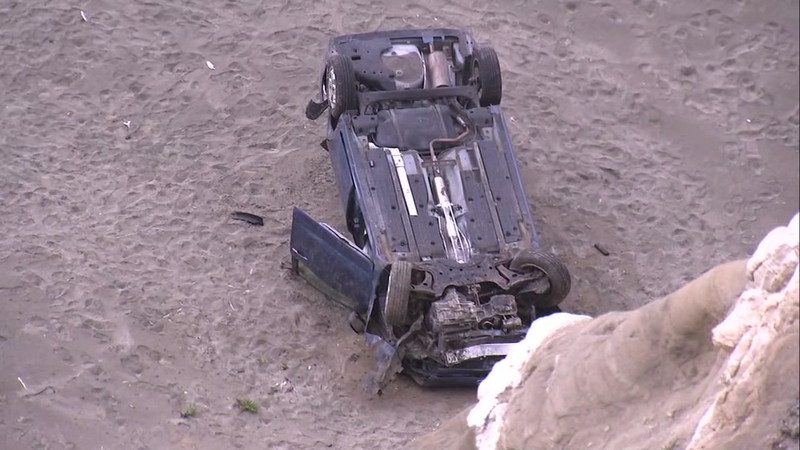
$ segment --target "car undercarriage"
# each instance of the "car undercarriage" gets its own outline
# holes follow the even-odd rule
[[[351,309],[351,326],[380,342],[392,361],[376,372],[374,380],[379,390],[397,370],[404,370],[422,385],[476,384],[527,332],[537,318],[555,311],[571,289],[569,272],[556,256],[541,250],[500,103],[502,93],[500,67],[494,49],[476,45],[468,34],[457,30],[399,30],[336,37],[329,44],[320,80],[321,102],[310,101],[305,115],[314,120],[328,110],[328,135],[323,145],[329,152],[352,240],[295,210],[291,244],[293,265],[310,282]]]

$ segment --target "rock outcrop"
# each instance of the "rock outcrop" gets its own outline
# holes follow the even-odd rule
[[[412,443],[410,448],[482,450],[606,449],[610,450],[667,449],[705,450],[716,449],[798,449],[798,410],[800,395],[800,303],[798,299],[798,238],[800,225],[797,214],[788,225],[771,231],[750,259],[730,262],[715,267],[678,290],[633,311],[609,313],[595,318],[562,313],[544,318],[479,387],[477,403],[434,431]]]
[[[787,227],[776,228],[767,235],[747,264],[747,289],[740,297],[732,312],[713,331],[713,344],[730,353],[721,375],[722,388],[701,420],[686,450],[701,450],[723,448],[798,448],[798,422],[800,354],[798,347],[798,312],[800,308],[800,296],[798,292],[798,243],[800,239],[800,225],[797,214]],[[779,425],[778,435],[763,432]],[[754,438],[760,435],[764,436],[765,442]]]

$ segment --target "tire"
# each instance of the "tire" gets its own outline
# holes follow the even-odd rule
[[[521,293],[525,298],[529,298],[535,308],[540,309],[549,309],[558,306],[567,296],[571,289],[571,276],[566,266],[553,254],[539,250],[534,251],[527,251],[520,254],[512,260],[509,266],[511,270],[522,273],[529,273],[533,270],[538,270],[545,274],[548,279],[550,287],[545,293],[541,294],[530,292]]]
[[[392,264],[389,274],[385,299],[384,310],[384,315],[389,326],[402,326],[406,324],[411,286],[411,274],[412,264],[406,261],[398,261]]]
[[[358,247],[363,249],[368,242],[367,232],[360,206],[355,197],[355,191],[352,187],[349,194],[346,210],[347,227],[353,239],[354,244]],[[355,228],[359,223],[360,229]]]
[[[357,109],[357,89],[355,73],[349,60],[346,56],[339,54],[334,54],[327,61],[324,80],[323,84],[329,105],[329,112],[332,118],[338,119],[341,114],[349,110]]]
[[[356,312],[352,311],[348,317],[348,323],[350,327],[355,333],[360,335],[364,333],[366,329],[366,324],[363,318]]]
[[[470,59],[470,83],[477,86],[479,94],[479,99],[481,106],[499,105],[502,97],[502,75],[498,57],[495,50],[490,46],[475,48]]]

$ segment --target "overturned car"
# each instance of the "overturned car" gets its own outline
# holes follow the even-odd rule
[[[321,146],[328,150],[346,219],[348,237],[295,207],[290,241],[292,268],[312,285],[351,310],[350,323],[355,332],[364,333],[384,346],[384,363],[375,381],[379,387],[401,369],[422,385],[476,385],[516,342],[520,341],[537,318],[556,311],[571,289],[568,269],[556,256],[542,250],[520,177],[514,151],[501,107],[502,83],[497,53],[490,47],[477,44],[466,31],[446,29],[384,31],[335,37],[328,43],[319,80],[320,101],[310,100],[305,116],[314,121],[327,112],[327,136]]]

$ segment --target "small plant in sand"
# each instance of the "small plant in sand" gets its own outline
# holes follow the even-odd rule
[[[250,399],[238,399],[237,404],[241,410],[253,413],[256,413],[258,410],[258,406],[254,400]]]
[[[197,410],[196,406],[192,404],[182,411],[181,412],[181,417],[184,418],[189,418],[193,417],[197,415]]]

